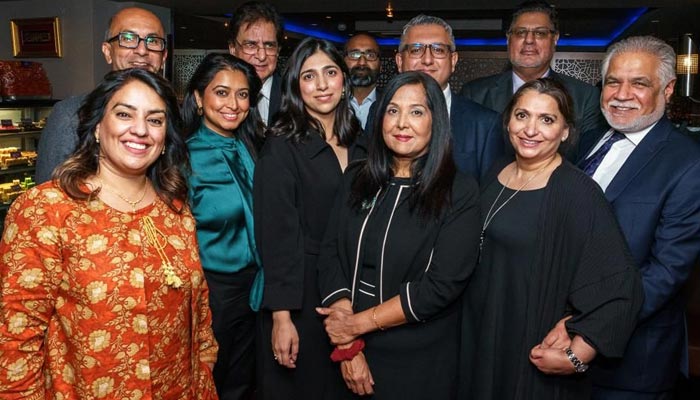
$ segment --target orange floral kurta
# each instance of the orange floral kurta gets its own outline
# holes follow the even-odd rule
[[[0,252],[0,399],[144,399],[205,399],[216,398],[210,371],[206,363],[215,362],[217,347],[212,333],[207,288],[200,265],[195,234],[195,223],[189,211],[177,215],[160,200],[134,214],[120,212],[111,208],[97,198],[87,201],[73,201],[50,182],[28,191],[13,203],[7,217]],[[179,289],[166,285],[159,256],[144,234],[142,217],[150,215],[158,229],[168,237],[166,252],[183,284]]]

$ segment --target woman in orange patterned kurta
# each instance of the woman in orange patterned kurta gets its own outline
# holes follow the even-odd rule
[[[80,148],[55,172],[54,180],[29,191],[14,202],[7,217],[0,249],[0,399],[216,399],[210,368],[216,359],[217,346],[212,336],[207,286],[199,262],[194,221],[186,205],[186,186],[178,167],[186,163],[186,147],[175,131],[179,117],[173,92],[163,79],[142,70],[112,72],[88,97],[80,113]]]

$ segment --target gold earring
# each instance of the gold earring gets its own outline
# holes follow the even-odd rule
[[[341,94],[341,100],[344,99],[345,99],[346,93],[346,91],[344,87]]]
[[[197,112],[197,113],[199,116],[203,115],[203,107],[198,107]]]

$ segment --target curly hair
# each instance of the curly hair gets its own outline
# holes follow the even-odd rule
[[[187,199],[187,184],[182,172],[189,172],[189,160],[185,143],[181,135],[181,119],[175,94],[169,83],[162,77],[142,69],[127,69],[108,73],[103,80],[85,99],[79,110],[78,147],[72,155],[54,171],[53,179],[68,196],[76,200],[86,200],[98,192],[85,192],[84,183],[98,172],[100,160],[100,145],[97,141],[94,133],[99,123],[104,119],[106,107],[114,95],[128,84],[135,81],[141,82],[153,90],[164,101],[166,108],[166,132],[164,152],[156,161],[147,168],[146,175],[151,181],[158,196],[174,211],[180,212]]]

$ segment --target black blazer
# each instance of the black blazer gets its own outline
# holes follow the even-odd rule
[[[600,91],[595,87],[577,79],[551,71],[549,77],[557,80],[564,85],[573,100],[576,119],[576,127],[578,132],[599,131],[607,125],[600,110]],[[508,70],[501,73],[473,80],[464,84],[460,94],[486,107],[496,111],[502,113],[512,97],[513,87],[512,70]]]
[[[287,136],[275,136],[267,138],[256,164],[254,183],[254,215],[256,240],[263,266],[265,279],[263,302],[263,308],[270,310],[301,310],[305,291],[313,290],[317,293],[317,288],[304,287],[305,275],[316,266],[315,261],[337,190],[340,185],[343,172],[332,149],[318,133],[312,132],[307,140],[301,143],[295,143]],[[361,137],[348,149],[349,161],[366,157],[366,148]]]
[[[270,101],[268,117],[267,121],[266,126],[270,126],[272,125],[279,110],[281,103],[281,83],[282,79],[280,75],[275,72],[272,76],[272,83],[270,95]]]

